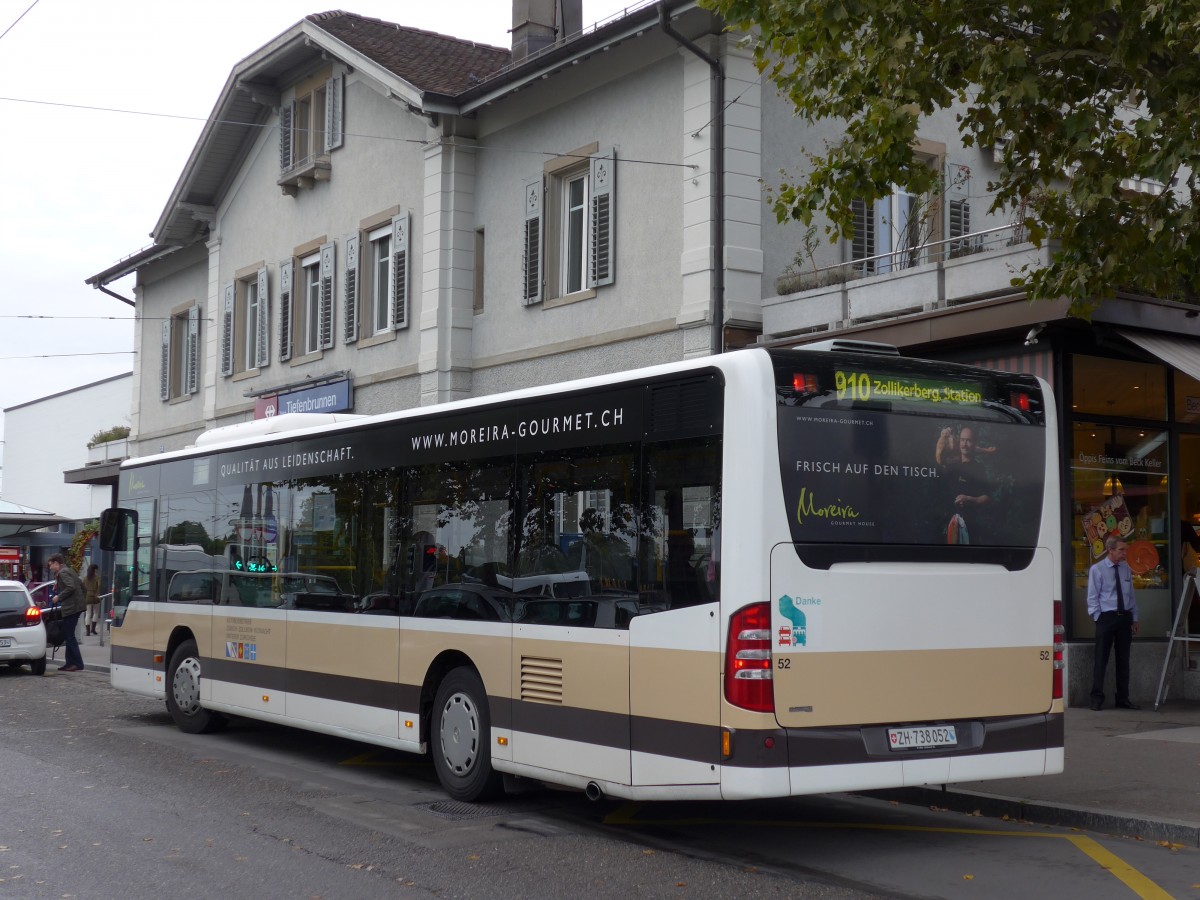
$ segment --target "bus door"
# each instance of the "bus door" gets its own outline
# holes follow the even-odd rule
[[[596,626],[602,602],[594,598],[517,598],[514,607],[513,646],[512,760],[517,763],[620,784],[630,784],[629,675],[629,631]]]
[[[716,604],[704,605],[638,615],[630,620],[630,689],[632,778],[635,785],[700,784],[715,783],[719,780],[720,748],[720,700],[721,656],[719,652],[720,617]]]

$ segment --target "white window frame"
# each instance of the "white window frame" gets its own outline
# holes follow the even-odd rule
[[[320,351],[321,281],[321,252],[303,256],[299,261],[301,277],[300,281],[302,290],[298,298],[300,315],[296,317],[298,331],[296,344],[302,357]]]
[[[587,264],[591,235],[589,209],[589,173],[586,162],[581,167],[570,170],[557,177],[555,187],[559,195],[560,204],[558,225],[559,235],[559,253],[557,261],[558,277],[558,297],[564,297],[584,290],[588,287]],[[577,261],[578,271],[572,272],[572,261]],[[579,195],[577,199],[571,195],[577,186]]]
[[[366,235],[368,251],[366,265],[368,271],[366,299],[367,313],[364,317],[372,335],[384,334],[393,330],[391,290],[393,265],[391,248],[393,225],[389,222],[369,231]]]

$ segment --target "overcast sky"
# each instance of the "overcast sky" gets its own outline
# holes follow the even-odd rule
[[[233,66],[309,14],[338,9],[503,47],[510,45],[511,3],[507,0],[210,0],[198,4],[161,0],[0,0],[0,209],[0,391],[0,410],[132,370],[133,309],[85,284],[86,279],[144,247]],[[646,4],[644,0],[583,0],[583,22],[588,25]],[[132,299],[132,278],[110,285],[115,292]]]

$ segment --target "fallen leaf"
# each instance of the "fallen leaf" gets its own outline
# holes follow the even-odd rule
[[[963,880],[973,880],[974,876],[971,874],[966,874],[963,876]]]

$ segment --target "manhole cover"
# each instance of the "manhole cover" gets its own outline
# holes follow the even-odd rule
[[[459,819],[494,817],[524,811],[511,804],[474,804],[450,800],[446,800],[416,805],[437,815],[448,818]]]

